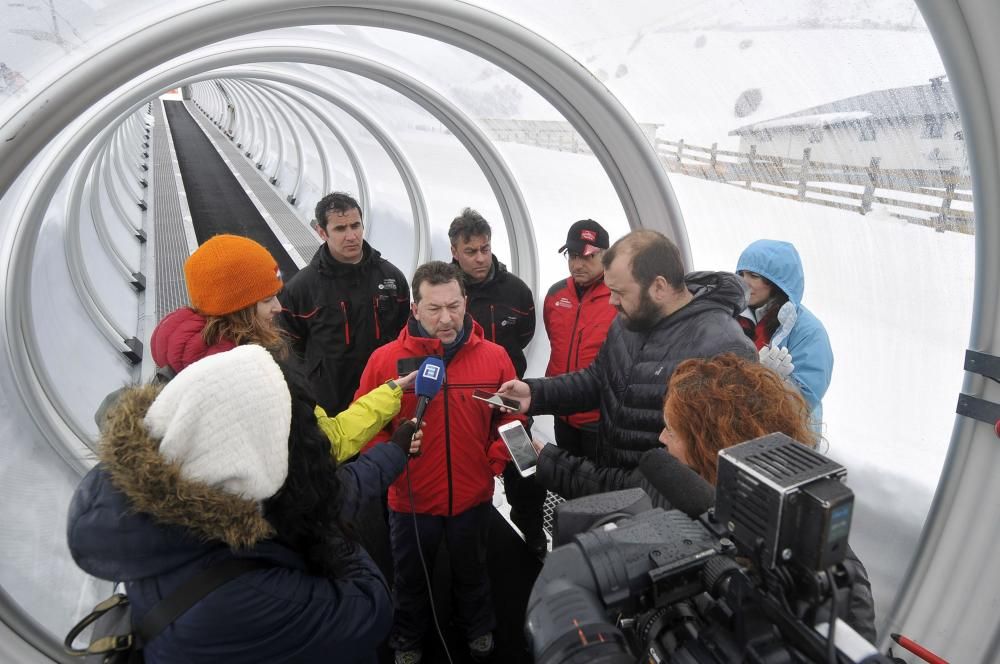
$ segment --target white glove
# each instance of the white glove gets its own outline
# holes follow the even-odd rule
[[[783,379],[787,379],[795,368],[792,362],[792,357],[787,348],[783,347],[776,349],[769,346],[763,346],[759,352],[759,358],[762,365],[778,373]]]

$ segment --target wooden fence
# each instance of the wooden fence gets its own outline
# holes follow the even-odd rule
[[[710,147],[692,145],[685,142],[656,139],[655,144],[661,162],[667,170],[742,187],[774,196],[853,211],[866,214],[875,202],[887,207],[892,215],[910,222],[933,227],[942,232],[946,230],[970,234],[974,233],[974,214],[972,208],[971,179],[955,168],[948,171],[909,169],[881,169],[879,157],[872,158],[867,167],[815,161],[810,158],[810,148],[805,148],[801,160],[757,154],[755,145],[747,152],[720,150],[716,142]],[[954,209],[953,202],[960,202],[963,209]]]

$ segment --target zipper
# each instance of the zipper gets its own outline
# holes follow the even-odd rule
[[[495,305],[491,304],[490,306],[491,318],[491,333],[492,337],[491,341],[496,343],[496,335],[495,312]]]
[[[345,301],[340,301],[340,305],[344,318],[344,322],[345,344],[350,346],[350,329],[346,303]]]
[[[452,468],[450,444],[450,435],[448,399],[448,386],[447,382],[442,388],[444,399],[444,420],[445,428],[446,464],[448,488],[448,516],[454,516],[453,507],[453,487]]]
[[[573,326],[571,331],[569,347],[567,350],[566,372],[571,372],[571,364],[573,343],[573,339],[582,309],[582,302],[578,303]]]
[[[372,297],[373,307],[373,314],[375,325],[375,339],[380,340],[381,336],[379,315],[378,310],[378,295]]]

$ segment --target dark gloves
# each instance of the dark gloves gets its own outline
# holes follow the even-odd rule
[[[412,420],[407,420],[400,425],[391,436],[391,442],[408,454],[411,446],[411,440],[416,432],[416,427]]]

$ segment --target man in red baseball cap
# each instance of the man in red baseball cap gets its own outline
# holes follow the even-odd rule
[[[567,259],[570,276],[554,284],[549,290],[544,300],[543,319],[552,350],[545,374],[548,378],[586,368],[597,355],[607,335],[608,330],[617,312],[609,303],[610,291],[604,282],[604,268],[601,261],[603,253],[609,246],[609,234],[597,221],[586,219],[573,223],[568,232],[566,242],[559,250]],[[554,427],[557,445],[575,455],[594,459],[596,455],[597,434],[599,411],[596,409],[555,418]]]

